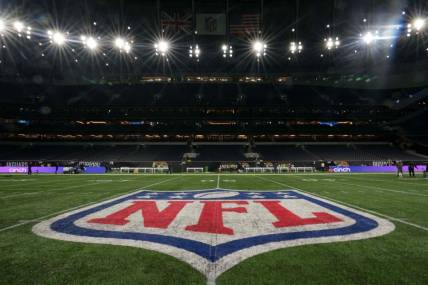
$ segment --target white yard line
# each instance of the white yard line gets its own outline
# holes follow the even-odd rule
[[[178,179],[180,177],[176,177],[176,178],[167,179],[162,181],[145,186],[141,187],[142,188],[135,189],[129,192],[118,194],[103,198],[103,199],[96,201],[87,203],[80,205],[64,210],[63,210],[53,213],[47,215],[23,222],[10,226],[3,228],[0,229],[0,232],[2,232],[15,228],[34,222],[35,222],[48,218],[52,216],[57,215],[74,210],[91,205],[104,201],[125,195],[129,193],[137,192],[143,190],[144,190],[149,187],[155,186],[167,182]]]
[[[220,174],[218,174],[217,177],[217,184],[216,188],[219,189],[220,187]]]
[[[347,206],[360,210],[364,211],[389,219],[389,220],[399,222],[403,224],[408,225],[428,232],[428,228],[414,223],[408,222],[404,220],[394,217],[387,215],[371,210],[367,209],[348,203],[344,202],[328,197],[303,190],[293,186],[276,181],[257,176],[259,179],[277,184],[286,187],[298,190],[299,191],[325,199],[341,204]]]

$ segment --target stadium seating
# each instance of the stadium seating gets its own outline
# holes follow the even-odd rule
[[[199,154],[194,161],[241,161],[246,160],[244,154],[244,149],[243,145],[219,145],[215,146],[205,145],[200,145],[196,147],[194,151]]]
[[[424,156],[403,151],[396,147],[394,147],[390,145],[367,145],[365,146],[359,146],[358,148],[365,153],[373,155],[373,157],[377,157],[380,159],[403,160],[421,160],[425,158],[426,159]]]
[[[136,162],[169,161],[182,161],[184,154],[189,151],[185,144],[179,145],[28,145],[22,146],[0,145],[0,161],[18,161],[22,160],[43,161],[93,161]],[[425,156],[414,153],[409,153],[389,144],[378,144],[370,145],[350,144],[312,145],[258,145],[252,150],[260,155],[261,159],[269,161],[311,162],[316,161],[336,161],[340,160],[349,161],[408,160],[426,160]],[[245,145],[195,145],[192,151],[197,154],[195,158],[191,159],[192,162],[228,162],[249,161],[254,160],[245,157]]]
[[[169,161],[180,161],[185,150],[185,146],[178,145],[170,146],[157,145],[157,146],[121,145],[112,146],[106,145],[61,145],[35,145],[22,147],[18,146],[0,146],[0,160],[15,160],[52,161],[127,161],[131,162],[136,161],[154,161],[158,160]]]
[[[255,151],[261,155],[264,160],[273,161],[312,161],[320,159],[315,155],[306,151],[303,147],[299,146],[287,145],[260,145],[256,147]]]

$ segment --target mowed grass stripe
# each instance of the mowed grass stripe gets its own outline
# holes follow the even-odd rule
[[[0,183],[0,191],[6,191],[10,190],[14,191],[18,189],[22,189],[33,188],[36,186],[43,186],[45,185],[50,186],[56,183],[60,183],[62,184],[66,182],[71,182],[81,180],[77,178],[77,177],[73,179],[64,179],[60,177],[54,177],[56,178],[48,179],[44,179],[36,180],[28,183],[23,184],[22,182],[17,182],[5,184]]]
[[[289,177],[288,179],[284,178],[277,178],[275,180],[290,184],[292,180],[294,185],[307,190],[321,195],[328,196],[346,202],[358,205],[361,207],[366,208],[383,213],[424,226],[428,226],[428,222],[426,218],[426,210],[428,202],[428,198],[411,195],[405,195],[402,193],[389,192],[368,188],[342,184],[341,180],[328,181],[324,180],[320,180],[317,182],[309,182],[299,181],[297,177]],[[379,183],[374,184],[379,185]]]
[[[396,190],[388,188],[381,187],[369,185],[360,184],[352,183],[341,182],[337,182],[337,183],[341,183],[343,185],[355,186],[379,190],[385,192],[392,192],[407,195],[412,195],[417,196],[428,197],[428,194],[417,193],[412,191],[404,191]]]
[[[0,199],[7,199],[19,197],[24,196],[32,195],[36,195],[41,192],[38,191],[36,192],[30,192],[14,194],[5,196],[0,196]]]
[[[71,181],[64,182],[58,181],[52,184],[40,185],[36,185],[32,187],[33,193],[43,194],[55,192],[61,192],[67,190],[92,186],[94,185],[107,184],[106,182],[96,182],[81,184],[83,183],[77,183],[81,181],[79,181],[69,182]],[[31,193],[30,189],[22,189],[18,192],[19,191],[9,192],[6,191],[2,193],[7,192],[5,196],[0,195],[0,199],[3,199],[7,197],[15,197],[13,196],[19,197],[18,194],[24,191],[28,193]],[[73,183],[78,185],[72,185],[65,187],[61,186],[65,183],[69,184]],[[57,185],[62,187],[52,187]],[[112,183],[114,182],[109,182]]]
[[[428,179],[425,181],[420,182],[422,183],[416,183],[412,181],[408,181],[414,179],[406,178],[402,180],[401,179],[403,178],[392,177],[388,180],[382,179],[365,179],[351,175],[348,178],[353,181],[358,181],[359,183],[372,182],[380,182],[383,184],[387,184],[389,188],[390,187],[395,187],[403,189],[404,186],[408,186],[406,187],[416,191],[428,192]]]
[[[216,284],[289,284],[310,285],[314,284],[347,285],[373,284],[384,285],[400,284],[427,285],[428,275],[426,270],[428,242],[428,232],[401,223],[397,223],[397,228],[393,233],[379,238],[350,242],[303,246],[277,250],[256,256],[246,260],[217,278]],[[0,280],[9,285],[22,284],[206,284],[205,278],[190,266],[172,257],[152,251],[127,247],[107,245],[84,244],[52,240],[39,237],[31,233],[31,224],[29,224],[0,233]],[[367,189],[361,192],[348,190],[349,194],[340,194],[340,183],[320,182],[303,182],[298,180],[310,176],[294,175],[277,175],[273,176],[260,176],[288,182],[293,185],[302,185],[302,189],[310,187],[319,194],[331,188],[330,196],[340,200],[344,197],[356,200],[360,204],[372,198]],[[176,176],[182,178],[145,188],[155,191],[194,190],[215,188],[217,179],[216,175],[186,175]],[[258,179],[256,175],[220,175],[220,188],[264,191],[291,188]],[[98,199],[105,202],[109,193],[123,195],[117,192],[125,191],[125,186],[148,184],[172,177],[156,177],[149,175],[134,175],[135,181],[124,183],[109,183],[87,187],[86,191],[93,191],[92,202],[97,195],[103,195]],[[55,201],[73,199],[69,204],[76,204],[77,199],[72,196],[74,191],[76,196],[82,193],[82,189],[72,189],[55,193]],[[406,199],[417,200],[421,197],[399,195],[395,193],[374,193],[379,197],[403,198],[402,208],[410,208]],[[43,197],[46,210],[52,210],[49,200]],[[339,176],[324,174],[317,178],[339,178]],[[403,260],[412,265],[403,270]],[[360,175],[368,179],[382,176]],[[88,183],[86,177],[75,183]],[[202,182],[202,180],[215,180],[215,182]],[[16,203],[17,211],[22,211]],[[352,189],[350,185],[345,189]],[[236,180],[227,182],[223,180]]]
[[[179,177],[174,177],[167,179],[163,179],[156,177],[146,179],[153,182],[155,182],[141,187],[141,183],[137,185],[120,184],[121,187],[114,189],[107,189],[107,191],[100,191],[91,195],[61,195],[60,191],[56,197],[51,197],[47,200],[40,196],[32,197],[23,197],[18,201],[6,205],[5,201],[1,202],[0,203],[0,226],[4,226],[0,230],[0,232],[19,226],[42,219],[47,216],[51,216],[60,213],[68,211],[89,205],[133,192],[139,191],[144,189],[147,187],[151,187],[160,184],[159,179],[162,183],[181,178]],[[81,185],[73,185],[74,189],[76,189],[89,186]],[[53,211],[55,212],[52,214],[47,214],[47,211]],[[102,184],[92,185],[92,187],[99,186]],[[20,220],[25,220],[25,222],[17,222]],[[39,218],[35,218],[35,216],[40,216]],[[10,225],[5,225],[7,223]]]
[[[38,180],[28,184],[21,184],[21,182],[18,182],[14,184],[4,185],[3,186],[0,182],[0,193],[3,192],[7,192],[25,190],[33,189],[37,187],[45,187],[50,188],[54,185],[62,185],[66,183],[73,183],[78,181],[82,181],[82,178],[77,176],[73,178],[72,179],[63,177],[56,176],[49,179],[44,179]]]
[[[258,178],[265,181],[274,183],[287,187],[293,188],[299,191],[313,195],[317,196],[324,199],[331,200],[331,201],[351,207],[377,215],[384,217],[393,221],[395,221],[426,231],[428,231],[428,227],[422,226],[421,225],[405,221],[405,220],[381,213],[370,209],[364,208],[360,206],[346,202],[322,195],[318,194],[320,193],[315,193],[309,190],[305,190],[298,187],[280,182],[274,180],[259,176]]]

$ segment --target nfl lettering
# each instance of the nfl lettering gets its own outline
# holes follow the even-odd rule
[[[310,244],[371,238],[389,233],[394,229],[394,225],[386,220],[294,190],[274,191],[242,191],[222,189],[170,192],[141,191],[55,217],[34,226],[33,230],[36,234],[51,238],[71,241],[131,246],[154,250],[168,254],[187,262],[213,280],[225,271],[245,259],[258,254],[280,248]]]

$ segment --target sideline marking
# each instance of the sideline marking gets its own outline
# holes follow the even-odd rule
[[[218,174],[217,177],[217,188],[221,188],[219,187],[220,185],[220,174]]]
[[[281,186],[289,187],[303,192],[312,195],[325,199],[328,199],[334,202],[360,210],[384,217],[390,220],[396,221],[425,231],[428,231],[428,228],[414,223],[407,222],[401,219],[397,218],[384,214],[371,210],[360,207],[346,202],[341,201],[331,198],[317,194],[312,193],[308,191],[303,190],[280,182],[269,179],[264,178],[257,176],[259,179],[277,184]]]
[[[116,197],[123,196],[127,194],[139,191],[144,190],[148,187],[151,187],[157,185],[174,180],[181,178],[179,177],[169,179],[160,181],[160,182],[155,183],[136,189],[132,190],[129,192],[127,192],[106,197],[100,200],[95,201],[76,206],[65,210],[63,210],[53,213],[40,217],[10,226],[4,228],[0,228],[0,232],[2,232],[34,222],[51,217],[52,216],[60,214],[81,208],[87,206],[104,201],[115,198]]]

